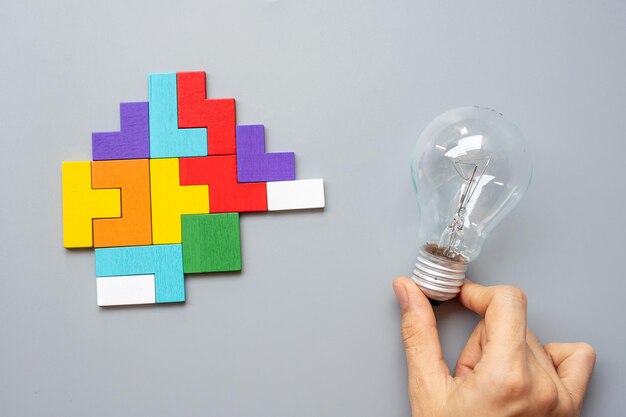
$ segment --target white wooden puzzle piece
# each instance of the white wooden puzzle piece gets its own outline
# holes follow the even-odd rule
[[[288,210],[299,209],[324,208],[325,204],[323,179],[308,179],[306,180],[280,181],[272,182],[267,182],[267,195],[268,211]]]
[[[104,277],[97,277],[96,281],[97,293],[97,302],[98,306],[111,306],[124,305],[147,304],[153,304],[156,302],[155,279],[154,273],[145,275],[132,275]]]

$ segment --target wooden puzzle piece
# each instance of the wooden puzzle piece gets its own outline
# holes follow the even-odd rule
[[[207,134],[206,129],[178,129],[176,73],[167,73],[165,74],[149,74],[149,102],[150,158],[161,158],[191,156],[207,156]]]
[[[138,158],[150,158],[150,152],[149,118],[147,102],[133,102],[129,103],[120,103],[120,132],[94,132],[92,135],[92,155],[94,161],[101,160],[133,159]]]
[[[207,185],[182,186],[179,177],[179,158],[169,158],[167,159],[150,159],[151,200],[152,212],[152,243],[158,244],[181,243],[181,214],[209,213],[209,193]]]
[[[93,229],[92,220],[96,218],[112,218],[121,216],[120,189],[110,189],[92,190],[92,182],[91,162],[62,162],[62,187],[63,221],[64,247],[70,248],[93,247]]]
[[[295,180],[295,155],[293,152],[271,153],[265,153],[265,148],[264,125],[244,125],[236,127],[237,160],[238,182],[255,182]]]
[[[122,276],[100,277],[96,277],[97,301],[98,306],[114,306],[123,305],[152,304],[156,303],[155,278],[153,273],[148,275],[128,275]]]
[[[95,247],[104,247],[127,246],[148,245],[152,243],[152,233],[150,191],[150,164],[148,159],[132,159],[124,160],[96,161],[92,163],[92,185],[93,189],[108,188],[121,188],[121,211],[122,217],[113,219],[96,219],[93,223],[93,242]]]
[[[241,271],[240,227],[238,213],[225,213],[223,214],[182,215],[182,235],[183,267],[184,273],[197,273],[231,271]]]
[[[310,179],[308,180],[303,180],[270,182],[267,183],[267,198],[269,211],[298,209],[321,208],[325,207],[324,188],[323,179]]]
[[[221,156],[211,156],[195,158],[180,158],[180,184],[185,185],[192,185],[207,184],[211,213],[267,211],[267,197],[265,183],[237,183],[237,155],[223,155]]]
[[[202,127],[206,128],[208,143],[208,155],[231,155],[236,153],[235,130],[236,119],[235,106],[235,100],[231,98],[225,99],[208,99],[206,91],[206,72],[181,72],[177,75],[178,107],[178,122],[180,128],[197,128]]]
[[[154,274],[155,297],[156,303],[179,302],[185,301],[184,279],[182,257],[182,247],[179,243],[172,245],[160,245],[101,248],[95,250],[96,264],[96,277],[117,277],[121,276]]]

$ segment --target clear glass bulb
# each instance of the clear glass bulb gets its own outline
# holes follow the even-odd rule
[[[530,155],[521,131],[513,124],[496,111],[480,107],[464,107],[451,110],[437,117],[422,131],[411,153],[411,169],[419,210],[419,238],[420,250],[412,278],[431,300],[439,302],[454,298],[462,285],[467,265],[479,255],[483,244],[493,229],[521,199],[528,187],[532,174]]]

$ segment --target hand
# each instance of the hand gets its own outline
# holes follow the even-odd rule
[[[595,350],[587,343],[553,343],[543,346],[527,328],[525,295],[519,288],[508,286],[484,287],[466,280],[458,298],[463,305],[483,317],[472,333],[457,362],[453,377],[443,359],[434,313],[428,299],[410,279],[402,276],[394,281],[393,288],[402,310],[402,336],[405,344],[408,370],[408,388],[413,417],[508,417],[570,417],[579,416],[584,396],[595,361]]]

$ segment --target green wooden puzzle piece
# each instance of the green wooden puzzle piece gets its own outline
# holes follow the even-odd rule
[[[184,273],[196,273],[230,271],[241,271],[241,259],[239,213],[223,213],[221,214],[206,214],[182,215],[182,237],[183,269]]]

